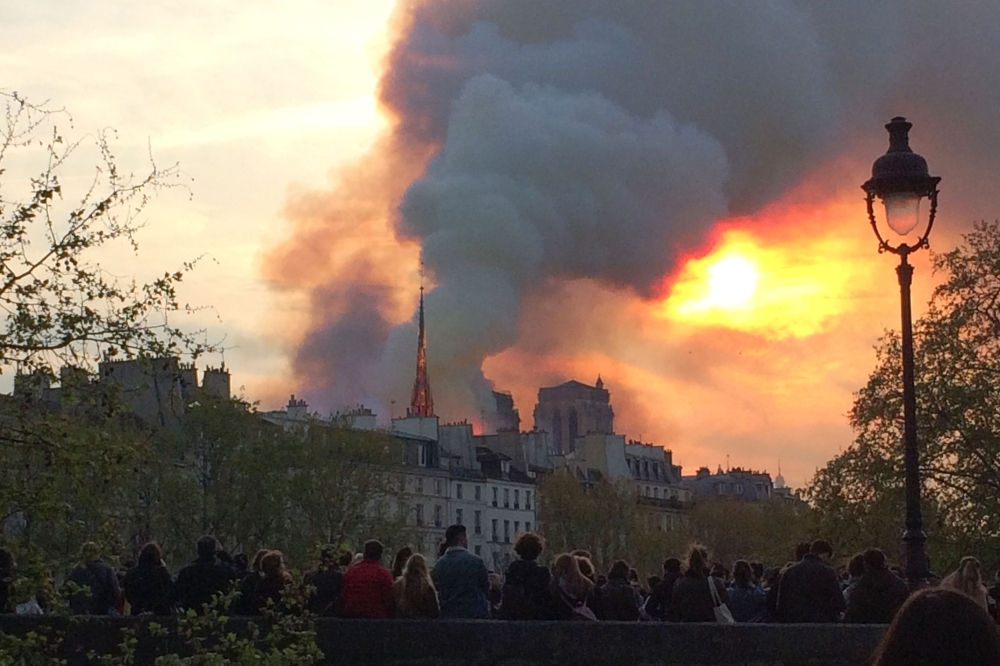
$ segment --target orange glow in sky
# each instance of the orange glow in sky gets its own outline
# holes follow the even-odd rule
[[[858,260],[870,254],[870,247],[864,246],[865,237],[843,223],[853,211],[835,203],[811,210],[805,207],[769,208],[750,219],[744,218],[725,221],[712,244],[701,254],[690,257],[667,282],[665,298],[653,307],[659,318],[703,328],[725,328],[760,335],[769,339],[805,338],[827,330],[837,316],[845,314],[857,306],[852,301],[868,283],[864,278],[871,270],[872,262]]]

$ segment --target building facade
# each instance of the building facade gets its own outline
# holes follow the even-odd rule
[[[574,443],[579,437],[590,434],[614,434],[614,414],[610,401],[609,391],[604,388],[603,382],[599,376],[594,387],[572,380],[554,387],[539,388],[538,401],[534,411],[534,425],[536,430],[549,432],[552,437],[553,447],[558,454],[566,454],[573,450]]]

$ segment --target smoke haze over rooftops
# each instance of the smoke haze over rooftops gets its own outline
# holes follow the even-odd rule
[[[425,0],[399,6],[394,45],[385,63],[380,87],[381,103],[393,119],[392,129],[363,161],[339,175],[333,189],[289,202],[293,236],[269,257],[266,274],[280,284],[310,288],[313,305],[309,331],[297,353],[295,368],[312,402],[334,408],[364,400],[387,415],[389,400],[405,401],[412,379],[416,332],[412,318],[419,256],[433,284],[426,298],[431,381],[441,416],[457,420],[493,410],[483,362],[519,348],[527,316],[535,320],[559,285],[584,282],[628,301],[661,298],[664,278],[677,273],[683,260],[712,240],[718,221],[738,215],[748,225],[768,206],[829,175],[829,197],[843,196],[845,172],[885,151],[881,125],[900,112],[915,122],[914,146],[945,179],[952,215],[996,216],[968,202],[997,204],[984,174],[997,172],[1000,138],[994,117],[1000,105],[1000,52],[995,47],[1000,4],[927,2],[716,1],[696,3],[629,0]],[[553,336],[557,343],[586,333],[578,329]]]

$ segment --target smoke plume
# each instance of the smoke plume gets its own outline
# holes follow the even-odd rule
[[[338,408],[362,400],[388,413],[390,401],[406,402],[413,377],[417,256],[421,256],[431,287],[426,297],[430,374],[442,417],[472,419],[493,408],[483,361],[518,345],[526,299],[543,300],[553,284],[580,279],[643,298],[652,297],[683,255],[698,248],[719,218],[752,214],[860,145],[873,157],[884,148],[880,125],[899,112],[909,115],[921,128],[920,152],[943,156],[931,166],[966,188],[984,187],[982,165],[995,165],[1000,139],[993,117],[1000,106],[1000,61],[990,26],[1000,25],[1000,5],[989,2],[889,2],[804,0],[677,2],[645,0],[426,0],[404,4],[397,12],[397,38],[383,68],[380,102],[394,119],[390,132],[362,162],[342,173],[332,191],[300,197],[289,206],[295,235],[269,258],[267,274],[279,283],[310,288],[312,296],[310,328],[295,358],[295,369],[313,403]]]

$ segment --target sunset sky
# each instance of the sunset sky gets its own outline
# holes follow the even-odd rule
[[[850,24],[826,30],[820,4],[788,2],[788,31],[816,30],[833,55],[780,51],[782,25],[765,16],[745,48],[803,71],[790,94],[827,110],[817,119],[805,103],[798,118],[764,77],[756,88],[702,72],[706,101],[698,80],[660,67],[675,52],[650,53],[631,9],[597,22],[552,14],[536,28],[489,0],[416,4],[454,7],[454,19],[435,9],[413,23],[388,0],[147,3],[69,0],[58,3],[8,3],[0,29],[0,89],[68,110],[76,136],[114,127],[119,161],[141,170],[148,146],[159,163],[178,162],[192,192],[164,192],[150,206],[139,258],[122,251],[111,256],[118,274],[155,272],[204,254],[182,295],[193,304],[213,306],[190,320],[224,345],[235,385],[265,408],[278,408],[295,392],[326,413],[365,399],[385,419],[408,402],[421,245],[427,268],[431,379],[444,420],[482,421],[475,399],[483,380],[512,393],[528,429],[537,388],[573,378],[592,383],[600,374],[611,392],[619,433],[669,447],[688,474],[703,465],[764,468],[799,486],[852,439],[845,414],[874,364],[873,346],[885,328],[898,327],[899,305],[893,258],[876,253],[859,186],[888,142],[882,125],[898,113],[913,120],[912,144],[944,181],[935,249],[950,249],[974,219],[996,218],[998,197],[980,166],[995,161],[996,127],[980,127],[998,87],[970,70],[951,78],[946,63],[910,78],[890,35],[862,53],[849,49]],[[565,53],[614,54],[618,48],[648,65],[641,75],[676,86],[678,97],[636,97],[614,72],[582,83]],[[977,58],[976,43],[994,44],[980,29],[997,11],[984,6],[950,18],[912,61],[963,44],[954,57],[992,70]],[[771,103],[783,106],[773,123],[800,126],[806,160],[775,126],[746,120]],[[597,228],[564,224],[558,217],[602,210],[602,195],[622,204],[621,218],[595,215]],[[892,86],[875,80],[846,84],[868,56],[885,63]],[[926,254],[916,259],[915,310],[922,311],[933,283]],[[747,23],[706,10],[707,42]],[[916,13],[899,34],[918,34],[940,15]],[[960,121],[948,104],[985,94]],[[720,100],[746,100],[731,124]],[[86,183],[87,164],[73,164],[69,182]],[[525,146],[512,146],[506,127],[523,128]],[[854,99],[877,90],[880,97],[855,106]],[[498,283],[480,268],[495,265]],[[892,12],[865,20],[895,21]],[[555,124],[562,112],[576,124]]]

